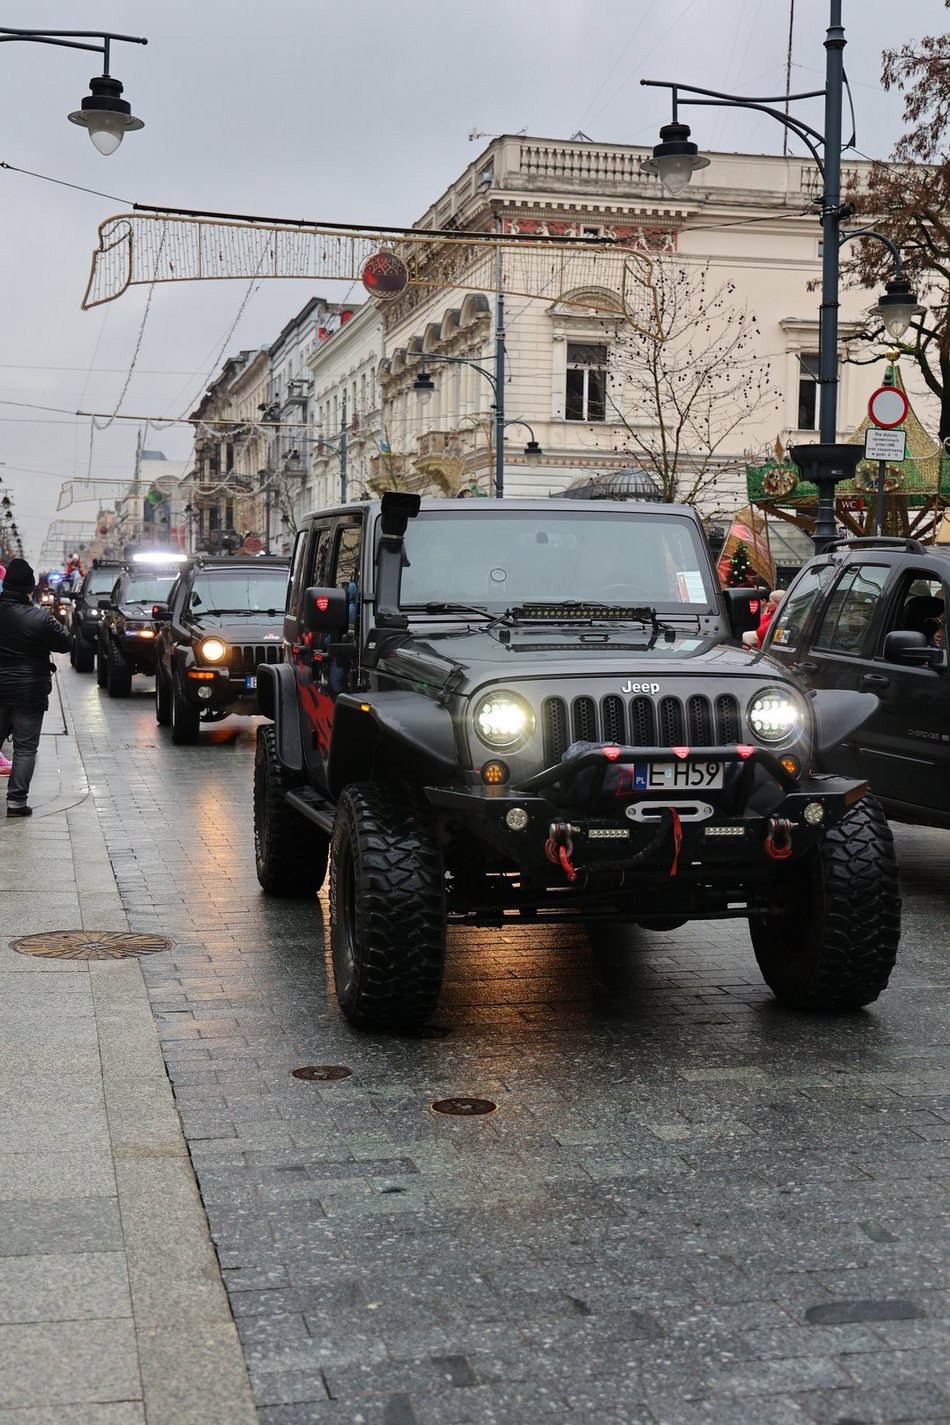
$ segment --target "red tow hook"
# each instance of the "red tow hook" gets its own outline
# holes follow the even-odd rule
[[[765,848],[768,855],[774,860],[786,860],[792,855],[792,844],[791,835],[792,823],[787,819],[775,817],[771,817],[768,822],[768,828],[765,840]]]
[[[577,872],[572,863],[573,844],[569,824],[561,822],[552,822],[549,827],[549,835],[544,847],[546,856],[552,863],[561,867],[570,882],[576,881]]]

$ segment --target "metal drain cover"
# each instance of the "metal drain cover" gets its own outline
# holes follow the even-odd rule
[[[494,1102],[486,1099],[466,1097],[454,1097],[432,1102],[431,1107],[435,1112],[452,1116],[477,1116],[489,1114],[495,1111],[497,1106]]]
[[[52,958],[88,960],[116,959],[146,955],[171,949],[174,942],[162,936],[130,932],[74,930],[70,931],[46,932],[16,939],[10,942],[11,948],[22,954]]]
[[[330,1082],[343,1080],[351,1076],[352,1070],[346,1066],[338,1065],[310,1065],[297,1068],[291,1071],[292,1076],[301,1080]]]

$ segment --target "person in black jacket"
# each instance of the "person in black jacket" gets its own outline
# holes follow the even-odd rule
[[[52,689],[50,652],[68,652],[70,642],[67,630],[48,612],[34,605],[31,598],[36,584],[34,572],[24,559],[13,559],[7,568],[0,597],[0,745],[11,733],[13,741],[13,765],[7,788],[7,816],[31,816],[32,810],[28,804],[28,793],[34,770],[42,723]]]

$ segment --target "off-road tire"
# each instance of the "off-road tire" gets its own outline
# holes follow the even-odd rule
[[[101,688],[106,688],[107,656],[108,658],[106,646],[100,638],[97,646],[96,669],[96,673],[97,685]]]
[[[787,910],[778,916],[750,918],[750,931],[756,958],[766,983],[781,1002],[797,1009],[821,1012],[853,1011],[874,1001],[886,987],[895,962],[900,933],[900,901],[897,865],[890,828],[876,799],[866,796],[853,806],[838,824],[828,829],[819,845],[803,860],[780,869],[776,890]]]
[[[285,793],[298,784],[280,762],[277,751],[276,731],[273,725],[258,726],[254,773],[254,841],[257,876],[263,890],[270,895],[312,899],[325,881],[330,845],[330,837],[284,801]]]
[[[71,664],[79,673],[88,673],[93,670],[95,663],[95,648],[85,639],[74,633],[71,643]]]
[[[171,721],[171,694],[169,686],[162,673],[161,664],[157,662],[155,677],[155,713],[156,723],[160,726],[168,726]]]
[[[172,682],[171,699],[171,719],[172,741],[177,745],[191,745],[198,741],[200,726],[200,709],[187,701],[181,687],[180,676],[175,675]]]
[[[132,683],[132,669],[115,640],[110,640],[108,647],[107,660],[105,672],[107,693],[112,698],[124,698],[130,696]]]
[[[413,1029],[422,1026],[433,1013],[439,998],[445,967],[446,917],[443,861],[429,809],[406,790],[364,783],[348,786],[339,800],[331,845],[330,906],[332,960],[337,998],[344,1015],[354,1027],[369,1029]]]

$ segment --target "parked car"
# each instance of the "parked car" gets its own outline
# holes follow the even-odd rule
[[[687,507],[568,500],[430,501],[392,491],[375,500],[313,514],[297,533],[283,634],[284,661],[259,667],[258,702],[272,724],[258,728],[254,791],[255,856],[259,881],[270,894],[313,897],[330,863],[331,946],[337,998],[356,1026],[419,1025],[437,1004],[444,969],[447,922],[498,926],[508,914],[535,920],[636,923],[661,930],[704,918],[747,918],[757,961],[774,994],[790,1005],[813,1010],[849,1010],[874,1000],[889,980],[899,935],[899,903],[891,831],[863,781],[819,771],[822,753],[855,731],[877,700],[855,691],[805,695],[787,668],[736,646],[742,632],[758,624],[760,594],[749,588],[720,591],[697,515]]]
[[[825,755],[828,767],[842,775],[866,778],[890,817],[902,821],[950,826],[950,670],[942,625],[950,586],[950,550],[903,538],[867,538],[838,542],[806,564],[788,591],[770,627],[763,651],[813,689],[872,692],[879,698],[876,712]]]
[[[156,650],[155,710],[157,723],[170,726],[174,743],[194,743],[202,721],[212,722],[232,714],[257,713],[258,664],[278,661],[281,654],[281,633],[289,570],[288,560],[266,557],[200,557],[183,566],[165,602],[152,610],[159,622]]]
[[[99,625],[97,652],[97,680],[100,687],[105,687],[110,697],[126,697],[130,694],[133,675],[140,673],[151,675],[155,670],[155,624],[152,612],[153,605],[166,599],[177,576],[177,566],[171,568],[166,564],[151,566],[137,562],[123,569],[113,587],[108,605],[104,607]]]
[[[91,672],[95,664],[103,606],[109,602],[111,591],[123,566],[120,561],[96,561],[73,593],[72,605],[70,661],[77,672]]]

